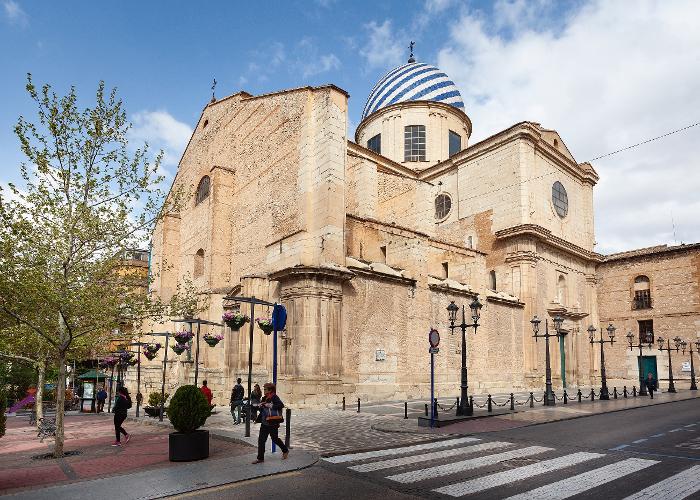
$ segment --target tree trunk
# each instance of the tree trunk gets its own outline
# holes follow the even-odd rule
[[[59,369],[58,378],[56,386],[56,429],[55,440],[54,457],[57,458],[63,457],[64,453],[64,406],[66,386],[66,350],[61,350],[58,357]]]
[[[39,421],[43,416],[43,396],[45,380],[45,373],[46,365],[44,359],[37,362],[38,372],[37,389],[35,397],[35,409],[37,421],[36,423],[38,429],[39,426]]]

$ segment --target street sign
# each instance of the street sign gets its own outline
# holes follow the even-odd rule
[[[430,354],[435,354],[439,352],[439,348],[435,347],[432,347],[428,349]]]
[[[439,332],[435,329],[431,329],[429,333],[429,342],[432,348],[437,348],[440,342],[440,336]]]
[[[681,371],[684,372],[690,372],[691,370],[691,363],[686,361],[682,363]]]

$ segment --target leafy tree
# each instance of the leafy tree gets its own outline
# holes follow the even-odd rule
[[[144,317],[156,318],[168,311],[166,305],[135,291],[143,288],[143,277],[123,272],[122,259],[125,249],[141,248],[155,221],[178,207],[181,196],[179,192],[171,194],[165,202],[158,186],[163,179],[158,173],[162,152],[151,162],[147,145],[134,150],[128,146],[127,134],[130,127],[121,101],[114,90],[106,93],[104,81],[98,84],[94,106],[80,109],[75,88],[59,97],[48,84],[37,88],[28,74],[26,89],[37,108],[37,122],[20,117],[14,129],[27,161],[19,167],[25,184],[20,188],[11,184],[10,193],[0,191],[0,312],[32,335],[23,337],[27,343],[39,337],[48,347],[50,356],[58,365],[55,457],[62,457],[64,445],[64,402],[66,379],[66,363],[69,358],[94,346],[108,345],[111,329],[130,323],[137,325]]]

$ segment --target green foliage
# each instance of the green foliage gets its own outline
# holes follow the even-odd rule
[[[4,387],[0,387],[0,437],[4,436],[6,428],[6,417],[5,412],[7,408],[7,400],[5,392]]]
[[[168,412],[168,417],[175,429],[180,432],[185,433],[191,433],[203,425],[210,414],[211,410],[204,395],[198,387],[192,385],[180,386],[170,401]]]
[[[166,402],[169,396],[169,393],[164,393],[164,398],[161,398],[161,392],[153,392],[149,394],[148,405],[152,407],[159,407],[161,404],[161,400],[164,404]]]

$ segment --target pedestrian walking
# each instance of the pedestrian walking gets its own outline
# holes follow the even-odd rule
[[[283,422],[282,413],[284,405],[280,398],[276,394],[276,386],[272,383],[266,383],[264,386],[264,396],[260,404],[260,412],[258,419],[261,424],[259,433],[257,458],[252,464],[256,464],[264,462],[265,446],[269,435],[273,443],[280,447],[283,453],[282,458],[283,460],[288,458],[289,451],[282,440],[278,437],[279,425]]]
[[[113,409],[114,414],[115,440],[112,446],[121,446],[120,438],[122,433],[125,437],[125,444],[130,441],[130,434],[123,429],[122,425],[127,416],[127,410],[132,407],[132,402],[130,396],[126,387],[119,387],[117,393]]]
[[[645,381],[650,398],[653,399],[653,393],[657,388],[657,382],[652,373],[650,372],[649,372]]]
[[[96,396],[97,396],[97,413],[105,412],[104,411],[104,407],[107,396],[108,395],[104,388],[104,386],[101,386]]]
[[[252,417],[253,421],[257,421],[257,416],[262,398],[262,391],[258,383],[256,383],[251,393],[250,400],[252,413]]]
[[[211,403],[213,398],[212,391],[208,388],[207,384],[207,380],[202,381],[202,386],[200,389],[201,391],[204,395],[210,407],[211,407]]]
[[[236,384],[232,390],[230,402],[231,407],[231,411],[234,421],[234,425],[237,425],[241,423],[241,412],[243,404],[243,400],[245,395],[245,391],[241,383],[242,378],[238,378]]]

